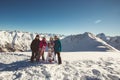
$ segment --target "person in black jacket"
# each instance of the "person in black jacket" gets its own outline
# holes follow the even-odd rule
[[[39,52],[39,46],[40,40],[39,39],[39,35],[36,35],[35,39],[32,41],[31,46],[30,46],[32,51],[31,62],[35,61],[34,60],[34,58],[36,58]]]

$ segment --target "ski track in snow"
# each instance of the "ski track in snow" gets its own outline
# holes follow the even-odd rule
[[[103,52],[96,54],[97,52],[92,53],[92,52],[85,53],[83,54],[83,52],[77,53],[78,52],[70,53],[71,54],[63,52],[65,53],[64,54],[62,53],[63,64],[59,65],[58,64],[42,63],[38,62],[30,63],[29,59],[31,55],[31,53],[27,52],[25,53],[0,53],[0,80],[120,80],[120,53],[117,53],[119,54],[113,52],[108,55],[106,55],[108,54]],[[100,57],[97,57],[90,54],[95,54]],[[85,60],[85,57],[88,53],[89,54],[86,58]],[[82,54],[83,55],[83,59],[82,56]],[[72,55],[73,55],[75,56],[71,56]],[[76,58],[74,57],[77,56]],[[105,57],[104,55],[105,53]],[[73,59],[71,58],[73,57]]]

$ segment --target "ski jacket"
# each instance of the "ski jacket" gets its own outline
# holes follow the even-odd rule
[[[47,44],[45,40],[41,40],[43,41],[40,41],[39,48],[42,48],[47,46]]]
[[[61,43],[59,39],[57,40],[55,40],[54,43],[54,51],[57,52],[61,52]]]
[[[39,46],[40,40],[38,39],[34,39],[31,44],[30,46],[32,51],[38,51],[39,50]]]

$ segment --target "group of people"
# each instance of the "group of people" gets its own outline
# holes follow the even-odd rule
[[[61,43],[58,37],[56,36],[54,36],[54,40],[51,36],[50,39],[47,43],[45,36],[44,38],[43,36],[41,41],[40,39],[40,36],[38,35],[36,35],[35,39],[32,41],[31,46],[30,45],[32,52],[31,61],[32,63],[35,59],[38,63],[39,62],[41,57],[43,58],[41,60],[48,62],[50,62],[50,63],[54,61],[55,63],[56,59],[56,53],[58,57],[58,64],[62,64],[60,53],[61,51]],[[44,55],[44,53],[46,49],[46,47],[48,47],[47,51],[48,50],[47,58],[45,60]]]

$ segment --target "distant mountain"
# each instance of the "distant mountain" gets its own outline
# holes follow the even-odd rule
[[[97,36],[93,34],[88,32],[86,32],[83,34],[73,35],[66,37],[63,39],[62,38],[62,43],[63,51],[118,51],[118,50],[111,46],[101,39],[97,37],[95,37]]]
[[[30,51],[30,45],[33,39],[35,38],[36,34],[38,34],[42,37],[45,36],[48,41],[50,37],[53,36],[57,35],[61,40],[62,44],[62,51],[118,51],[115,48],[119,49],[120,51],[120,37],[106,37],[105,33],[104,35],[103,33],[96,36],[94,34],[87,32],[86,32],[83,34],[73,35],[67,36],[67,37],[63,35],[57,34],[39,33],[41,34],[37,33],[24,32],[18,31],[5,31],[1,30],[0,33],[0,52],[6,52],[23,51]],[[111,47],[114,46],[116,48]],[[112,46],[110,46],[111,44]]]
[[[110,37],[106,36],[104,33],[100,33],[100,34],[95,35],[106,42],[110,40]]]
[[[30,45],[33,39],[35,38],[36,34],[38,34],[38,33],[23,32],[19,31],[2,31],[1,29],[0,34],[0,52],[4,52],[5,50],[5,52],[10,51],[29,51],[30,49]],[[45,36],[48,41],[50,37],[56,35],[60,38],[63,38],[64,36],[65,35],[55,34],[49,34],[45,33],[45,34],[42,33],[38,35],[42,36],[41,37]]]
[[[101,33],[96,36],[100,38],[109,44],[110,45],[114,47],[119,50],[120,50],[120,36],[113,36],[115,37],[106,36],[105,34]]]

